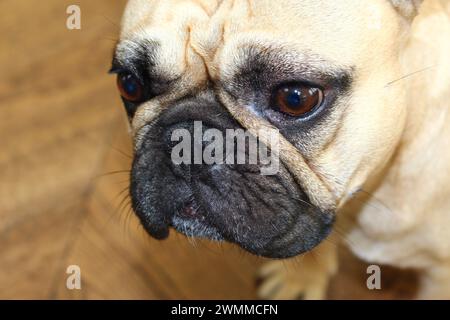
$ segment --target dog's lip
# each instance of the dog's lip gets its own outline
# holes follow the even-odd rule
[[[217,228],[211,225],[207,220],[204,213],[197,204],[195,200],[191,200],[181,207],[172,217],[170,225],[173,228],[177,231],[189,237],[206,238],[211,240],[220,241],[224,240],[223,236],[220,233]]]
[[[267,244],[262,247],[246,242],[237,241],[237,239],[227,237],[220,232],[221,231],[209,222],[206,215],[207,213],[198,206],[196,202],[191,200],[183,204],[172,216],[169,222],[165,225],[143,224],[145,228],[153,238],[162,240],[168,237],[170,228],[172,228],[178,232],[188,237],[202,238],[217,241],[228,241],[234,243],[245,250],[258,256],[275,259],[280,259],[289,258],[303,253],[310,250],[321,242],[330,234],[334,220],[333,215],[327,214],[327,218],[326,225],[316,240],[308,244],[305,243],[298,238],[300,235],[296,235],[288,232],[279,236],[278,241]]]
[[[148,233],[153,237],[159,240],[166,239],[169,235],[171,226],[181,233],[185,233],[186,229],[186,225],[190,223],[197,226],[197,227],[201,224],[206,224],[204,215],[200,213],[197,205],[192,201],[191,201],[184,204],[181,209],[176,211],[171,217],[167,224],[159,224],[157,225],[153,222],[145,223],[144,226]],[[192,236],[197,236],[194,234],[188,234]]]
[[[248,251],[252,253],[266,258],[277,259],[285,259],[294,257],[304,253],[308,252],[324,241],[330,234],[335,220],[334,216],[329,216],[330,220],[326,225],[321,231],[316,240],[309,243],[305,244],[303,239],[299,242],[298,235],[294,236],[290,233],[283,234],[280,238],[281,242],[274,246],[269,246],[264,248],[260,248],[255,251],[255,248],[243,247]]]
[[[167,225],[155,225],[152,223],[143,223],[143,225],[146,231],[153,237],[158,240],[162,240],[168,238],[169,234],[169,226]]]

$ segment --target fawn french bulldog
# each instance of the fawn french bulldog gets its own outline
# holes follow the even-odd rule
[[[264,266],[261,273],[265,280],[259,290],[264,298],[324,298],[330,275],[337,271],[336,247],[326,239],[337,222],[353,220],[341,226],[353,252],[367,261],[422,269],[420,298],[450,298],[450,99],[450,2],[443,0],[322,0],[130,0],[124,14],[120,39],[115,51],[111,72],[117,73],[118,84],[131,125],[134,147],[130,192],[134,210],[149,234],[158,239],[168,237],[170,227],[187,235],[232,242],[257,255],[279,259],[293,257],[311,250],[318,252],[312,258],[306,253],[298,267],[286,268],[278,259]],[[196,120],[218,133],[242,129],[268,144],[266,132],[275,130],[277,138],[278,171],[270,175],[261,175],[262,164],[208,163],[173,163],[174,132],[194,133]],[[373,199],[383,206],[369,205]]]

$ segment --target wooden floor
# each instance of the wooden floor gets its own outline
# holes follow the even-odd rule
[[[157,242],[146,235],[129,209],[126,191],[131,150],[124,111],[115,89],[115,79],[107,75],[112,50],[118,31],[118,24],[125,0],[76,1],[82,9],[82,30],[66,30],[66,7],[74,1],[62,0],[2,0],[0,4],[0,39],[0,61],[1,71],[0,92],[0,280],[0,298],[73,299],[108,299],[205,298],[244,299],[255,298],[255,270],[262,261],[231,246],[199,242],[193,244],[175,233],[167,241]],[[369,292],[366,288],[366,265],[352,258],[344,251],[341,255],[346,262],[330,288],[329,298],[405,298],[410,293],[401,286],[409,280],[386,282],[383,292]],[[82,290],[66,289],[66,267],[73,264],[81,266]]]

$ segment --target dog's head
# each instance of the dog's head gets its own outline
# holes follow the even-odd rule
[[[258,255],[281,258],[293,256],[313,248],[329,234],[333,224],[335,210],[377,170],[383,165],[392,153],[404,127],[405,105],[402,85],[388,85],[400,76],[399,55],[404,28],[415,13],[419,0],[346,0],[328,1],[306,0],[251,1],[205,0],[130,0],[124,15],[121,37],[115,52],[112,71],[118,74],[118,82],[131,125],[135,149],[130,190],[134,210],[149,233],[156,238],[167,237],[170,226],[185,234],[233,242]],[[258,148],[264,145],[272,159],[277,158],[277,171],[262,175],[263,161],[236,163],[225,161],[229,155],[236,160],[240,153],[250,157],[250,141],[242,148],[227,144],[227,134],[238,129],[259,141]],[[207,150],[217,162],[206,161],[202,156]],[[270,143],[275,131],[276,146]],[[175,161],[174,154],[186,161]]]

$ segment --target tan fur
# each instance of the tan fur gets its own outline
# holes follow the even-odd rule
[[[450,86],[450,26],[449,22],[450,6],[449,1],[426,1],[412,27],[411,35],[402,54],[402,73],[406,74],[429,67],[430,68],[402,81],[407,91],[407,120],[402,138],[397,147],[395,155],[382,177],[374,177],[367,184],[379,184],[374,187],[373,196],[376,201],[384,204],[385,209],[378,210],[368,205],[363,207],[358,218],[358,226],[353,228],[349,236],[353,251],[366,260],[406,267],[414,267],[424,269],[424,291],[419,295],[424,298],[450,298],[450,192],[449,188],[450,176],[450,112],[449,108]],[[382,181],[372,182],[377,179]]]
[[[156,117],[176,99],[185,95],[191,90],[204,87],[207,82],[227,79],[236,63],[234,53],[247,44],[269,47],[286,48],[299,53],[312,52],[335,66],[354,67],[356,77],[341,120],[336,128],[323,129],[332,139],[312,153],[302,154],[281,136],[281,160],[293,170],[299,183],[306,191],[314,204],[324,209],[341,209],[339,214],[358,213],[357,224],[349,226],[349,238],[354,252],[366,260],[424,269],[422,297],[450,297],[450,127],[449,102],[450,68],[450,43],[449,2],[444,0],[427,0],[410,26],[413,15],[420,1],[414,1],[414,7],[409,7],[408,1],[354,0],[321,1],[313,0],[234,0],[213,1],[207,0],[131,0],[125,10],[121,41],[134,38],[156,40],[161,44],[156,67],[178,81],[169,92],[141,106],[134,117],[132,125],[136,145],[140,143],[140,127]],[[231,99],[221,87],[217,85],[216,92],[227,109],[245,127],[254,131],[268,124]],[[370,193],[385,206],[385,210],[356,201],[360,187]],[[402,76],[429,67],[421,72],[401,80]],[[323,67],[321,60],[313,62]],[[322,279],[328,279],[326,271]]]

